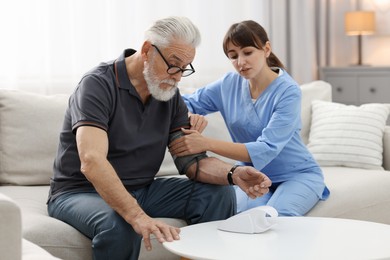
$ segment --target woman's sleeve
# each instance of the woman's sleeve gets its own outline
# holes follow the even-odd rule
[[[196,90],[195,93],[182,95],[183,98],[190,112],[197,114],[204,115],[218,111],[219,111],[222,105],[221,98],[221,88],[223,80],[220,79],[205,86]]]

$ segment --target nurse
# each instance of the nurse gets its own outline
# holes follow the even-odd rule
[[[247,20],[232,25],[227,32],[223,41],[223,50],[237,72],[226,73],[222,78],[199,89],[194,94],[182,95],[191,113],[203,115],[219,111],[223,117],[233,142],[227,142],[202,136],[197,130],[182,130],[186,135],[170,144],[170,152],[175,155],[180,156],[209,151],[237,161],[237,165],[250,165],[266,174],[272,181],[270,192],[263,196],[251,200],[240,188],[235,188],[238,213],[262,205],[268,205],[274,207],[281,216],[301,216],[307,213],[318,201],[327,199],[329,192],[324,182],[323,174],[320,167],[306,147],[300,136],[301,124],[301,92],[299,86],[287,72],[281,62],[272,51],[270,42],[264,28],[255,21]]]

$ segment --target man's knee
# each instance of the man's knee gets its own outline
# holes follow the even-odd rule
[[[223,201],[230,204],[231,202],[236,200],[235,192],[232,186],[221,186],[217,185],[214,188],[213,192],[212,190],[212,197],[213,197],[217,200]]]
[[[117,240],[130,240],[135,237],[140,239],[140,237],[134,230],[131,225],[124,220],[119,214],[114,211],[106,213],[104,217],[96,221],[95,226],[96,224],[95,235],[103,234],[105,236],[110,237],[112,242],[112,239]]]
[[[193,205],[195,206],[190,208],[193,210],[194,215],[198,215],[199,219],[195,219],[193,223],[198,222],[204,222],[209,221],[220,220],[228,218],[236,213],[236,199],[234,189],[230,186],[224,186],[207,184],[203,184],[197,187],[199,187],[196,198],[192,201],[196,201],[199,202]]]
[[[96,229],[96,233],[92,240],[93,251],[95,259],[137,259],[140,251],[141,240],[141,236],[136,233],[130,224],[127,223],[123,218],[113,211],[112,213],[106,216],[106,218],[99,220]]]

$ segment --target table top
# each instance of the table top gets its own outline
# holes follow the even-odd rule
[[[334,218],[306,217],[278,217],[274,220],[276,225],[266,232],[258,234],[244,234],[222,231],[217,228],[220,221],[210,222],[188,226],[181,229],[181,240],[163,243],[164,247],[175,254],[192,259],[265,259],[269,260],[278,259],[300,260],[337,259],[347,260],[368,259],[390,259],[390,225],[364,221]]]

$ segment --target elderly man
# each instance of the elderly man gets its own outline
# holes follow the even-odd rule
[[[171,217],[185,219],[189,224],[224,219],[236,214],[236,201],[234,192],[229,183],[238,185],[252,198],[266,194],[271,183],[265,175],[250,167],[233,168],[228,164],[203,153],[174,158],[176,166],[181,174],[186,174],[189,178],[154,178],[162,163],[168,143],[183,134],[181,128],[191,128],[187,109],[177,89],[177,84],[183,76],[188,76],[196,71],[191,64],[195,55],[195,49],[200,41],[200,33],[191,21],[183,17],[169,17],[158,21],[147,31],[145,40],[139,52],[129,48],[116,60],[101,64],[84,75],[71,97],[60,136],[60,143],[54,165],[54,175],[52,179],[48,203],[48,210],[50,215],[72,225],[92,240],[94,259],[138,259],[142,237],[147,249],[151,250],[150,235],[154,234],[160,242],[178,240],[180,230],[154,218],[159,217]],[[192,121],[201,120],[194,115]]]

